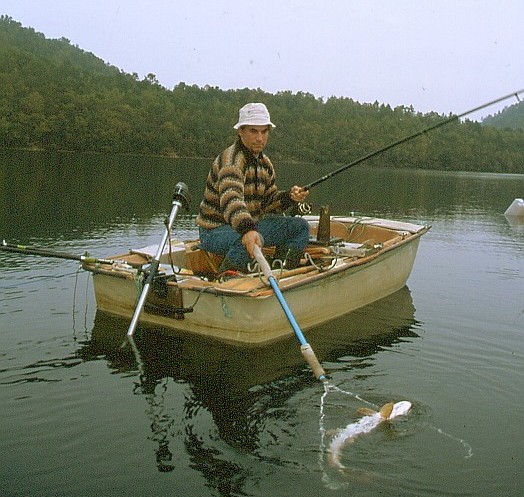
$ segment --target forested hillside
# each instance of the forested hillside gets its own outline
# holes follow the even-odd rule
[[[510,128],[524,130],[524,102],[519,102],[519,103],[506,107],[501,111],[493,115],[491,115],[482,120],[483,124],[495,127],[501,129]]]
[[[270,156],[279,159],[344,164],[448,118],[435,113],[421,114],[409,106],[391,107],[382,103],[362,104],[348,98],[321,99],[306,93],[280,92],[272,95],[257,89],[224,90],[214,87],[188,86],[182,82],[172,89],[161,87],[153,73],[140,80],[137,74],[128,74],[71,44],[68,39],[52,40],[4,15],[0,19],[0,147],[138,154],[160,154],[178,157],[211,157],[231,142],[238,108],[248,101],[261,101],[267,104],[277,126],[270,143]],[[524,173],[524,131],[520,129],[500,129],[468,121],[449,124],[380,155],[372,160],[381,166]]]

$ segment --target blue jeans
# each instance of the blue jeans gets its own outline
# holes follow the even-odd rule
[[[302,252],[308,244],[309,238],[309,226],[306,220],[300,217],[271,215],[259,221],[255,227],[263,238],[265,246],[275,246],[284,250],[291,249]],[[213,229],[206,229],[200,228],[200,246],[203,250],[224,256],[230,264],[239,269],[245,270],[251,259],[241,241],[242,235],[229,225],[224,225]]]

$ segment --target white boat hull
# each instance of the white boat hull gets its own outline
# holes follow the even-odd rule
[[[382,220],[371,220],[370,225],[377,226],[386,222],[385,231],[392,232],[391,226],[396,227],[395,238],[385,242],[376,252],[367,257],[340,259],[333,268],[323,271],[312,271],[279,280],[279,284],[288,305],[302,330],[316,326],[383,298],[402,288],[406,283],[413,267],[421,235],[428,231],[428,227],[398,223]],[[241,284],[250,284],[253,288],[249,291],[237,290],[231,285],[224,287],[192,278],[184,279],[175,285],[184,308],[192,307],[192,312],[165,315],[146,307],[140,317],[140,322],[185,332],[194,333],[237,344],[260,345],[290,336],[293,331],[276,296],[256,278],[240,280]],[[92,272],[98,310],[127,319],[132,317],[141,290],[134,272],[100,271],[87,267]],[[171,304],[166,300],[163,304],[165,310]],[[352,218],[339,218],[343,221],[352,222]],[[404,230],[405,226],[412,227],[411,232]]]

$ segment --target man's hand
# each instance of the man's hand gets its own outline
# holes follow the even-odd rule
[[[262,249],[263,243],[262,238],[258,232],[253,229],[242,236],[242,243],[246,249],[250,257],[254,258],[254,246],[257,245]]]
[[[295,202],[304,202],[307,197],[309,194],[309,190],[303,189],[302,187],[295,185],[290,190],[290,198]]]

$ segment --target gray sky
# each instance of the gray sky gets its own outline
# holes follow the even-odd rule
[[[1,0],[0,12],[43,34],[48,38],[66,38],[84,50],[127,72],[136,72],[142,78],[149,73],[155,74],[162,85],[171,88],[179,83],[216,86],[222,89],[257,88],[273,93],[286,90],[309,92],[317,97],[344,96],[359,101],[411,106],[417,111],[459,114],[505,95],[524,88],[524,0],[518,0],[206,0]],[[514,98],[468,117],[475,119],[495,112],[515,102]]]

